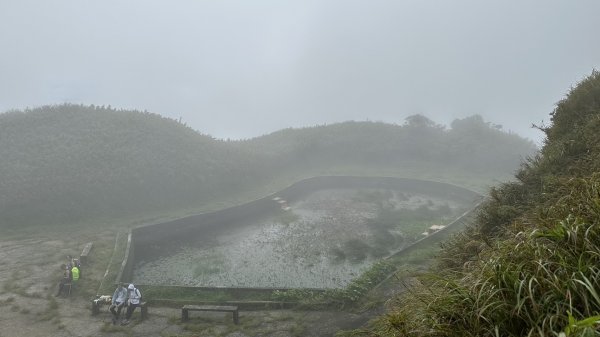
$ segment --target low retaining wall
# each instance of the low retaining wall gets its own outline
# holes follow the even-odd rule
[[[127,282],[131,281],[131,275],[133,274],[133,270],[135,259],[135,252],[134,250],[135,246],[133,243],[133,236],[131,230],[128,235],[126,248],[124,261],[123,259],[116,281],[117,284],[121,282]],[[117,242],[114,246],[116,247]]]

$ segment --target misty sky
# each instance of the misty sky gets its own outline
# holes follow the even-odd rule
[[[408,115],[421,113],[439,123],[447,124],[455,119],[480,113],[486,120],[540,142],[541,133],[530,128],[532,123],[548,122],[553,107],[576,83],[600,67],[600,0],[483,1],[368,0],[307,0],[303,1],[193,0],[160,1],[152,0],[0,0],[0,111],[66,102],[146,110],[183,121],[196,130],[220,138],[248,138],[284,128],[327,124],[349,120],[370,120],[402,124]]]

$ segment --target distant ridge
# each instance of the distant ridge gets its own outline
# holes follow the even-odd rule
[[[293,171],[310,175],[323,170],[364,167],[366,171],[378,168],[401,171],[399,167],[409,166],[420,170],[437,169],[462,171],[490,175],[496,174],[505,176],[516,169],[521,158],[534,153],[535,147],[532,142],[515,135],[498,130],[478,116],[455,121],[450,129],[446,129],[419,115],[411,116],[405,125],[365,122],[351,122],[299,129],[287,129],[245,141],[222,141],[202,134],[174,120],[151,113],[94,106],[63,104],[0,114],[0,227],[65,223],[74,223],[96,218],[117,218],[121,216],[143,217],[145,212],[175,212],[179,209],[190,208],[217,200],[224,200],[241,191],[251,191]]]

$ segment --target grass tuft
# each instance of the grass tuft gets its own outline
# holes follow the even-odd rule
[[[471,252],[456,256],[456,261],[443,261],[444,268],[420,277],[417,285],[411,287],[407,294],[397,299],[391,312],[377,320],[370,331],[357,335],[366,336],[375,332],[380,336],[600,336],[600,173],[588,178],[563,180],[562,190],[569,192],[545,209],[538,209],[536,222],[518,220],[499,237],[493,245],[476,245],[477,249],[468,268],[460,265]],[[468,242],[466,234],[451,243],[449,251],[461,250],[455,243]],[[466,244],[465,249],[473,249]]]

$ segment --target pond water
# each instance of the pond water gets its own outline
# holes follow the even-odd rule
[[[171,243],[170,247],[177,247],[151,259],[138,261],[134,268],[133,281],[140,284],[181,285],[189,286],[275,288],[336,288],[343,287],[378,260],[399,250],[421,237],[421,233],[433,224],[446,224],[468,206],[431,196],[384,189],[328,189],[314,192],[297,202],[288,203],[284,200],[272,200],[281,204],[281,210],[275,214],[266,214],[263,219],[218,231],[211,231],[210,237],[199,235],[196,242],[187,241],[183,244]]]

